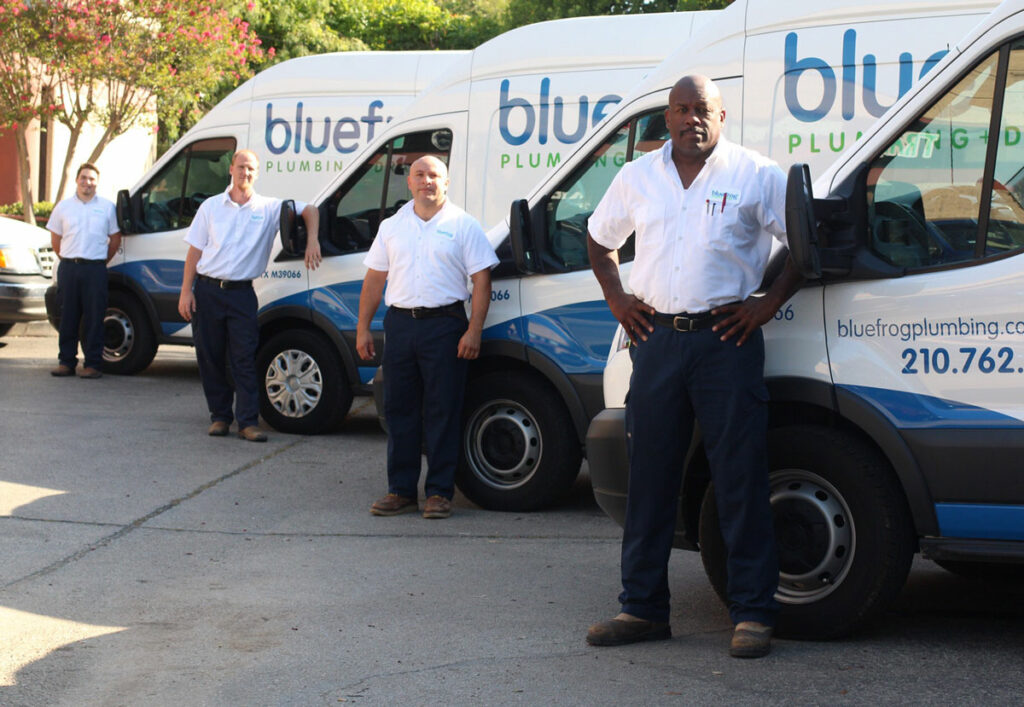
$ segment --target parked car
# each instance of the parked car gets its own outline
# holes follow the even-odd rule
[[[0,217],[0,336],[7,334],[15,323],[37,320],[45,320],[47,316],[44,297],[47,288],[51,285],[55,258],[51,244],[50,233],[44,229],[10,218]]]

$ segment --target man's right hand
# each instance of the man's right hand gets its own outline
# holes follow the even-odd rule
[[[182,318],[187,322],[191,322],[193,313],[196,311],[196,307],[194,295],[191,290],[184,290],[179,297],[178,311]]]
[[[654,308],[638,299],[633,295],[624,292],[608,302],[609,307],[615,317],[621,324],[634,345],[639,344],[638,340],[647,341],[647,334],[653,331],[654,326],[649,316],[655,312]]]
[[[358,354],[362,360],[372,360],[375,355],[375,349],[372,335],[369,331],[357,329],[356,349]]]

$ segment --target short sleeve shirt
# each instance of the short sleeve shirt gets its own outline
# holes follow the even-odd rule
[[[226,280],[247,280],[259,278],[266,268],[275,235],[278,231],[282,200],[253,193],[245,204],[238,204],[230,199],[230,186],[221,195],[210,197],[201,204],[184,238],[185,242],[203,251],[196,268],[199,274]],[[301,212],[305,205],[296,201],[296,210]]]
[[[786,177],[776,162],[722,138],[689,188],[684,189],[671,157],[672,142],[622,167],[587,224],[591,237],[600,245],[614,250],[622,246],[632,232],[636,232],[636,253],[628,281],[630,290],[640,299],[662,313],[703,312],[723,304],[744,300],[759,288],[772,247],[772,236],[785,244],[785,205]]]
[[[414,202],[410,201],[389,218],[382,222],[378,233],[363,263],[369,268],[388,272],[385,302],[388,306],[411,307],[437,307],[468,299],[470,295],[467,280],[470,275],[497,266],[498,259],[478,222],[462,209],[448,202],[428,221],[424,221],[414,212]]]
[[[109,236],[118,232],[115,207],[112,202],[96,195],[89,202],[82,202],[76,194],[59,202],[52,212],[47,224],[47,229],[61,237],[60,254],[61,259],[78,258],[103,261],[107,260]]]

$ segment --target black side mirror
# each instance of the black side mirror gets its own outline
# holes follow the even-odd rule
[[[132,234],[138,232],[133,220],[132,215],[131,201],[129,191],[124,189],[119,191],[116,196],[116,218],[119,231],[123,234]]]
[[[510,218],[510,242],[516,267],[520,273],[528,274],[537,272],[536,266],[537,258],[533,241],[532,224],[530,218],[528,200],[520,199],[511,203]]]
[[[308,237],[305,222],[296,212],[294,199],[282,201],[279,226],[282,249],[288,256],[297,257],[304,255]]]
[[[786,197],[786,215],[787,237],[791,257],[800,274],[806,279],[817,279],[821,277],[821,263],[818,242],[812,185],[808,165],[801,163],[791,165],[788,175]]]

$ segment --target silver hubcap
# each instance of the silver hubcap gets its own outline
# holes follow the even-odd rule
[[[852,515],[843,498],[832,485],[815,474],[800,469],[788,469],[774,472],[771,477],[771,502],[774,513],[780,565],[780,583],[776,597],[781,603],[804,604],[820,601],[843,582],[855,557],[856,535]]]
[[[107,309],[104,318],[104,345],[103,356],[104,360],[114,362],[122,360],[130,353],[134,343],[135,331],[132,321],[123,311],[115,309]]]
[[[534,475],[542,454],[542,439],[536,420],[518,403],[508,400],[499,400],[487,403],[474,412],[469,421],[466,439],[466,455],[476,475],[490,486],[505,490],[522,486]]]
[[[321,371],[316,361],[308,354],[300,350],[290,349],[281,352],[274,357],[267,368],[265,379],[265,388],[270,403],[277,412],[288,418],[300,418],[309,414],[319,402],[323,391],[323,381]]]

